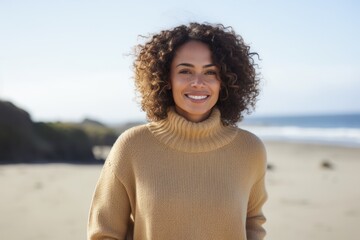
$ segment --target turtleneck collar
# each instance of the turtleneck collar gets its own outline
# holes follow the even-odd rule
[[[230,126],[224,126],[221,121],[221,112],[216,108],[213,109],[209,117],[204,121],[197,123],[186,120],[185,118],[176,113],[175,108],[170,108],[168,112],[168,116],[166,119],[156,122],[152,122],[147,125],[149,129],[159,141],[168,146],[179,151],[194,153],[210,151],[217,149],[224,146],[230,142],[235,138],[237,132],[237,128]]]

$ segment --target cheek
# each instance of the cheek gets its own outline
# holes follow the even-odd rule
[[[221,88],[221,83],[218,81],[215,85],[214,83],[213,90],[213,91],[217,93],[219,95]]]
[[[171,86],[172,89],[178,91],[176,90],[180,90],[186,87],[187,83],[186,79],[181,78],[177,77],[179,78],[174,77],[176,78],[171,78],[170,82]]]
[[[181,94],[182,89],[181,86],[178,81],[171,81],[171,90],[174,97],[176,97],[176,96]]]

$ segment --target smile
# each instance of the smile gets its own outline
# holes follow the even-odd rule
[[[195,100],[201,100],[205,99],[209,97],[208,95],[185,95],[189,98]]]

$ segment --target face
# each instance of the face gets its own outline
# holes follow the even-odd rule
[[[180,47],[176,52],[173,60],[171,66],[170,80],[172,92],[175,104],[175,109],[178,114],[193,122],[200,122],[206,119],[210,114],[211,110],[218,101],[221,81],[219,77],[219,68],[212,62],[211,51],[207,45],[198,41],[189,41]]]

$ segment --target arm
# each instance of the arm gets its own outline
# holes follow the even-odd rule
[[[89,240],[122,240],[126,237],[131,210],[130,205],[129,198],[125,188],[121,181],[116,176],[113,172],[111,165],[106,162],[104,166],[97,184],[93,198],[90,210],[87,233]]]
[[[254,184],[251,190],[249,200],[247,214],[246,226],[247,238],[249,240],[260,240],[264,239],[266,232],[262,226],[266,220],[262,212],[262,207],[267,199],[267,194],[265,188],[265,175],[259,181]]]

